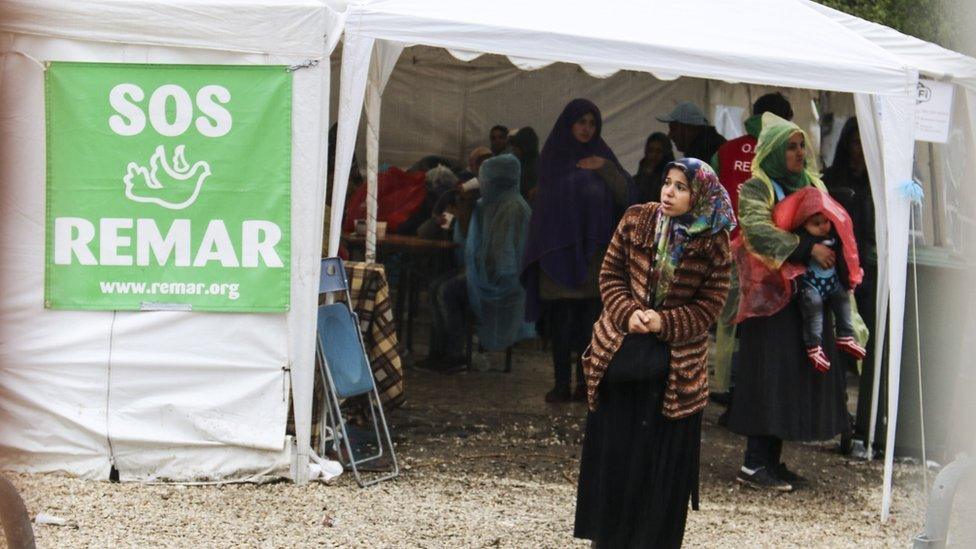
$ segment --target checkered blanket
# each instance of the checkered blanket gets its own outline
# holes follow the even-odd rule
[[[393,313],[393,304],[383,265],[360,262],[345,262],[353,308],[359,316],[360,327],[376,384],[385,409],[389,410],[402,405],[405,400],[402,363],[397,350],[398,343]]]

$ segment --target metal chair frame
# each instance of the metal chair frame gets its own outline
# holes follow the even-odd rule
[[[360,458],[354,455],[340,406],[342,400],[336,388],[333,376],[323,346],[323,335],[317,332],[316,351],[320,361],[319,373],[325,390],[322,405],[320,424],[320,453],[324,455],[327,448],[327,443],[331,442],[343,465],[351,469],[360,487],[366,487],[399,476],[399,467],[379,394],[371,371],[368,372],[370,384],[370,390],[354,394],[343,395],[347,398],[366,394],[378,453]],[[360,327],[358,314],[352,309],[351,297],[343,263],[339,257],[322,259],[319,289],[319,294],[332,294],[345,292],[345,307],[348,311],[358,339],[359,348],[367,368],[369,363]],[[384,439],[390,454],[393,467],[390,473],[366,481],[360,473],[359,466],[384,456]],[[346,450],[347,459],[343,459],[340,446]],[[320,309],[332,305],[323,305]]]

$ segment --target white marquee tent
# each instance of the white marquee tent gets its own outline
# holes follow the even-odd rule
[[[338,41],[338,22],[325,4],[312,0],[95,0],[75,3],[52,0],[9,0],[0,7],[0,234],[0,315],[0,467],[26,471],[61,471],[88,478],[107,479],[113,465],[123,480],[221,481],[290,475],[300,482],[307,476],[314,355],[315,312],[323,207],[329,72],[326,64],[294,70],[292,126],[292,223],[291,308],[287,314],[218,314],[175,312],[89,312],[44,309],[45,145],[44,65],[48,60],[149,63],[310,65],[325,58]],[[297,442],[285,436],[290,391],[294,395]]]
[[[897,413],[908,248],[910,201],[899,189],[913,176],[915,91],[920,73],[966,86],[966,103],[974,110],[972,89],[976,60],[805,0],[759,0],[745,4],[702,0],[683,2],[605,2],[596,10],[581,2],[520,2],[505,0],[487,3],[409,0],[368,0],[347,5],[338,117],[339,125],[333,200],[342,203],[361,112],[366,111],[367,222],[369,235],[374,235],[376,174],[378,163],[381,101],[385,87],[404,48],[415,45],[444,48],[459,60],[470,61],[485,53],[504,55],[519,69],[534,70],[559,62],[578,64],[587,74],[603,78],[622,70],[650,73],[659,80],[692,77],[739,83],[853,93],[874,193],[879,253],[878,308],[876,326],[883,333],[889,307],[892,320],[889,332],[889,374],[888,447],[893,447]],[[893,451],[887,453],[882,518],[888,517]],[[337,251],[342,211],[333,211],[329,251]],[[875,372],[879,372],[884,339],[878,337]],[[376,251],[372,242],[367,242],[367,258]],[[971,138],[966,154],[973,154]]]
[[[60,471],[103,480],[113,463],[125,480],[263,478],[292,463],[292,476],[301,483],[307,475],[313,370],[314,308],[324,200],[325,130],[328,126],[329,69],[323,64],[344,32],[334,196],[342,203],[361,112],[366,105],[367,176],[375,198],[380,104],[384,88],[404,47],[417,44],[446,49],[466,61],[485,53],[507,56],[520,69],[537,69],[556,62],[577,64],[590,75],[605,78],[620,70],[650,73],[660,80],[690,77],[728,82],[853,93],[875,191],[880,266],[879,303],[891,303],[890,368],[899,368],[907,254],[909,202],[895,190],[912,176],[914,96],[919,72],[964,84],[972,107],[973,60],[802,0],[753,0],[743,3],[697,0],[680,2],[607,0],[598,9],[584,0],[536,1],[365,0],[356,2],[301,0],[97,0],[78,4],[44,0],[8,0],[0,10],[0,139],[0,220],[0,284],[0,449],[5,467],[35,471]],[[295,72],[293,124],[293,220],[292,311],[282,315],[226,315],[172,312],[108,313],[53,311],[43,309],[44,239],[44,143],[43,60],[309,65]],[[290,444],[284,435],[289,387],[294,399],[297,440]],[[329,251],[337,251],[342,211],[333,211]]]

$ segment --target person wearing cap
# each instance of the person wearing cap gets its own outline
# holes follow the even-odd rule
[[[683,156],[705,159],[711,159],[721,145],[726,141],[708,121],[701,109],[691,102],[680,102],[668,115],[656,117],[658,121],[667,123],[669,128],[668,135],[678,150],[682,152]]]
[[[783,94],[776,92],[763,95],[753,103],[752,114],[745,122],[746,134],[721,145],[710,163],[716,170],[720,180],[730,197],[735,213],[739,213],[738,202],[740,185],[752,177],[751,167],[758,138],[762,128],[762,115],[766,112],[770,112],[790,122],[793,118],[793,110],[791,105]],[[738,282],[735,270],[733,270],[732,287],[725,307],[716,324],[716,347],[712,397],[717,403],[728,405],[732,396],[733,363],[736,345],[735,328],[732,323],[738,307]],[[726,424],[727,412],[719,418],[719,424]],[[734,239],[739,233],[739,229],[735,228],[730,235]]]

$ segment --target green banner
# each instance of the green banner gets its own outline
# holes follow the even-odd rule
[[[159,65],[74,63],[54,62],[46,71],[47,155],[47,218],[45,307],[61,309],[124,310],[183,310],[272,312],[288,310],[290,295],[291,74],[282,66]]]

